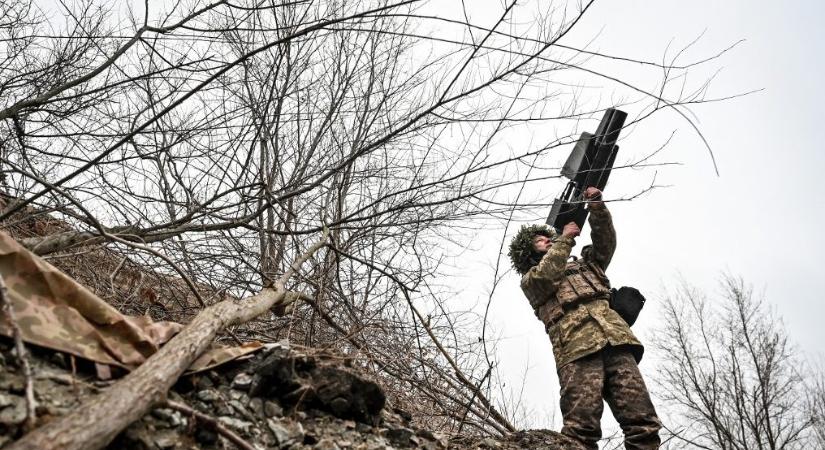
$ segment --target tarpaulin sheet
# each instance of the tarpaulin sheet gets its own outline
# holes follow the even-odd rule
[[[147,316],[136,317],[124,315],[83,286],[19,244],[6,233],[0,231],[0,272],[7,286],[7,295],[24,341],[30,343],[68,353],[99,363],[133,369],[143,362],[182,329],[183,325],[173,322],[155,322]],[[250,342],[238,347],[214,347],[202,355],[190,366],[189,371],[197,371],[211,368],[263,348],[261,342]],[[0,322],[0,333],[10,337],[12,332],[7,317],[1,317]]]

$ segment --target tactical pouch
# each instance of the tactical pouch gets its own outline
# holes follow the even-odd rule
[[[563,279],[556,284],[556,297],[562,305],[577,303],[584,300],[599,297],[607,297],[610,293],[610,287],[609,282],[603,272],[596,265],[590,264],[570,263],[566,268]]]
[[[632,326],[635,322],[646,300],[639,290],[632,287],[625,286],[618,289],[611,289],[610,296],[610,307],[617,312],[628,325]]]

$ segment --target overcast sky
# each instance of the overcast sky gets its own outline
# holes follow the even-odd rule
[[[695,58],[711,55],[741,39],[746,39],[713,66],[722,68],[709,91],[717,96],[764,89],[744,98],[693,107],[701,130],[713,148],[720,172],[718,178],[703,143],[679,115],[664,113],[638,126],[621,143],[623,156],[646,153],[660,146],[675,128],[678,132],[659,161],[678,161],[684,165],[659,169],[656,183],[669,185],[637,200],[610,204],[618,234],[618,248],[608,273],[615,285],[635,285],[647,294],[649,302],[633,330],[647,343],[650,329],[658,317],[657,300],[664,287],[674,286],[680,275],[703,290],[716,291],[722,271],[740,276],[760,290],[782,316],[792,338],[804,352],[816,355],[825,336],[820,260],[825,248],[819,226],[824,221],[817,180],[824,177],[825,155],[818,141],[823,121],[822,59],[825,55],[825,32],[820,24],[825,17],[825,1],[788,2],[743,0],[717,1],[598,1],[577,27],[562,43],[575,46],[596,38],[591,48],[613,55],[661,61],[670,42],[670,54],[705,33],[689,53]],[[512,274],[496,292],[491,309],[492,322],[503,338],[497,357],[509,386],[518,386],[529,360],[525,396],[531,406],[548,414],[557,409],[558,385],[549,341],[518,288],[518,277]],[[634,171],[615,172],[604,194],[608,199],[628,195],[650,179],[639,182]],[[469,277],[467,294],[485,299],[491,270]],[[498,244],[485,244],[469,257],[489,266],[498,252]],[[647,376],[656,371],[650,360],[640,365]],[[629,67],[615,64],[611,71],[620,78]],[[536,425],[551,426],[539,412]]]

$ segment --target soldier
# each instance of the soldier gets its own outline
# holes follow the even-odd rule
[[[603,411],[603,398],[608,404],[625,435],[625,447],[629,450],[657,449],[661,443],[658,434],[661,425],[637,365],[642,356],[643,348],[623,319],[609,307],[610,284],[605,272],[615,250],[616,240],[611,216],[601,199],[601,191],[590,186],[585,193],[588,203],[592,245],[583,249],[581,258],[568,259],[581,229],[573,222],[567,224],[559,237],[552,228],[541,225],[523,226],[510,245],[509,255],[514,267],[522,276],[521,287],[536,315],[544,324],[551,341],[561,388],[560,406],[563,417],[562,433],[580,441],[589,449],[597,449],[597,442],[601,437],[600,421]]]

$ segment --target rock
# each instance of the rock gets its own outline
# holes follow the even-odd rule
[[[314,447],[315,449],[324,450],[340,450],[340,447],[331,439],[326,438],[319,441]]]
[[[0,391],[7,391],[11,393],[23,393],[25,389],[25,383],[24,378],[15,374],[6,373],[3,377],[0,377]]]
[[[372,427],[368,425],[358,422],[357,421],[355,430],[360,433],[368,433],[372,431]]]
[[[160,408],[152,411],[152,415],[166,422],[173,427],[178,427],[184,424],[185,420],[181,413],[170,409]]]
[[[393,428],[382,430],[381,434],[389,440],[394,443],[400,446],[408,446],[412,443],[411,439],[415,434],[415,432],[408,428],[402,427],[400,428]]]
[[[267,419],[267,426],[276,439],[277,443],[283,445],[289,438],[289,434],[288,430],[273,419]]]
[[[220,394],[216,390],[212,389],[204,389],[206,390],[199,391],[196,395],[197,398],[202,401],[208,403],[212,403],[220,399]]]
[[[215,385],[211,378],[207,375],[199,375],[194,375],[193,382],[194,386],[196,386],[202,389],[213,388]]]
[[[264,401],[264,414],[268,417],[279,417],[283,416],[283,408],[278,404],[272,401]]]
[[[248,409],[254,414],[260,417],[266,417],[264,413],[264,401],[260,398],[256,397],[249,400]]]
[[[382,389],[375,383],[345,369],[333,366],[319,364],[316,359],[303,355],[285,355],[274,347],[271,352],[250,369],[254,373],[249,391],[250,395],[281,399],[281,404],[296,405],[330,412],[339,418],[355,420],[368,423],[377,423],[380,418],[380,413],[386,401],[386,397]]]
[[[15,403],[11,396],[0,393],[0,409],[5,408],[5,407],[14,405]]]
[[[288,428],[274,419],[267,419],[267,426],[276,439],[279,446],[284,446],[291,442],[293,442],[303,438],[303,431],[300,427],[292,428]]]
[[[26,419],[26,408],[25,403],[22,398],[10,406],[4,407],[0,412],[0,426],[13,426],[21,424]]]
[[[238,413],[243,415],[247,415],[250,413],[247,409],[240,401],[236,400],[231,400],[226,403],[230,406],[230,407]]]
[[[234,410],[234,409],[229,406],[226,402],[220,401],[214,403],[211,410],[212,414],[219,415],[232,415]],[[204,411],[211,411],[207,407]]]
[[[254,425],[250,422],[245,421],[229,416],[222,416],[217,419],[220,423],[232,429],[246,433]]]
[[[180,440],[180,436],[168,429],[166,432],[154,437],[153,440],[154,444],[160,449],[170,449],[175,447]]]
[[[244,390],[244,391],[248,390],[252,383],[252,376],[244,372],[240,372],[242,373],[237,374],[233,380],[231,386],[236,389]]]
[[[249,396],[245,393],[240,391],[234,390],[229,390],[228,395],[230,399],[239,401],[245,404],[249,402]]]

